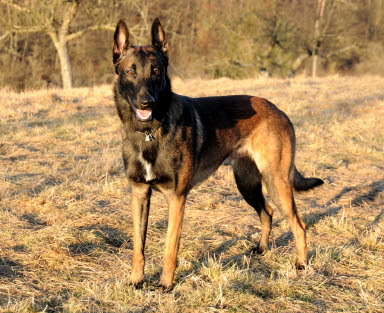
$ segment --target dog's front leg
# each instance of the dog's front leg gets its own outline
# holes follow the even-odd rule
[[[164,288],[169,291],[173,288],[173,281],[174,273],[176,268],[177,256],[179,245],[183,219],[186,196],[182,195],[171,194],[166,196],[169,204],[169,215],[167,237],[166,247],[164,252],[163,263],[163,268],[161,277],[160,281],[160,285]]]
[[[145,259],[144,256],[144,251],[146,236],[150,203],[151,189],[148,185],[144,184],[132,184],[132,204],[133,224],[134,228],[133,255],[133,263],[132,268],[131,281],[136,287],[140,287],[143,280]]]

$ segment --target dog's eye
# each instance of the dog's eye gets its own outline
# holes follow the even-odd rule
[[[155,75],[159,75],[160,74],[160,70],[158,68],[154,68],[153,71]]]
[[[127,70],[125,70],[125,73],[129,75],[133,75],[134,73],[135,72],[131,69]]]

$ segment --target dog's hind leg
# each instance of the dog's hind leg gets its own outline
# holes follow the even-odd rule
[[[249,142],[248,149],[256,163],[257,168],[261,174],[262,180],[265,184],[269,195],[274,203],[280,211],[288,220],[294,236],[297,251],[296,266],[299,270],[305,268],[307,257],[306,234],[306,227],[299,214],[294,200],[293,193],[295,141],[293,128],[288,119],[278,115],[271,115],[270,120],[266,121],[263,125],[259,127]]]
[[[133,251],[133,261],[132,268],[131,281],[136,287],[140,287],[143,280],[145,259],[144,256],[144,251],[146,236],[150,203],[151,190],[149,186],[145,184],[132,184],[132,202],[131,204],[132,208],[134,232]]]
[[[254,161],[249,158],[245,157],[240,159],[235,159],[232,163],[233,170],[238,189],[248,204],[252,206],[257,212],[261,222],[261,237],[258,246],[251,251],[254,252],[263,253],[268,250],[269,237],[271,232],[273,211],[266,201],[262,193],[261,175],[254,162]]]
[[[279,209],[282,214],[287,217],[295,240],[297,253],[296,266],[299,269],[304,269],[306,264],[307,258],[306,233],[306,227],[300,216],[294,201],[292,183],[290,182],[288,172],[284,176],[282,169],[266,171],[263,175],[263,179],[267,187],[268,193],[274,203]]]

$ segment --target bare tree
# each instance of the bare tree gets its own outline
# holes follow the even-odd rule
[[[73,83],[72,68],[68,48],[68,42],[77,38],[91,31],[102,29],[107,29],[114,30],[113,26],[107,23],[101,18],[92,25],[83,27],[80,29],[72,30],[70,26],[79,10],[80,0],[43,0],[41,1],[35,0],[15,1],[9,0],[1,0],[0,3],[7,7],[8,17],[8,30],[2,37],[10,36],[15,33],[45,32],[52,41],[57,53],[60,62],[62,82],[64,88],[73,88]],[[94,6],[101,5],[103,1],[95,2],[91,1]]]
[[[319,51],[318,51],[321,45],[321,41],[320,24],[322,21],[324,15],[324,11],[326,2],[326,0],[318,0],[317,4],[317,8],[316,17],[314,25],[314,40],[312,54],[312,77],[316,77],[317,75],[318,55]]]
[[[199,0],[193,1],[179,0],[0,0],[0,83],[26,88],[62,81],[65,88],[72,87],[71,60],[73,67],[73,74],[78,84],[104,83],[112,79],[113,71],[110,67],[110,46],[112,37],[107,30],[82,36],[93,30],[114,28],[117,18],[124,18],[129,26],[133,45],[148,44],[147,35],[153,18],[159,17],[166,31],[171,49],[171,71],[182,77],[191,77],[195,76],[216,77],[226,76],[234,78],[248,77],[259,73],[274,76],[288,77],[304,70],[316,77],[321,69],[328,71],[353,72],[358,64],[370,61],[370,55],[375,58],[377,64],[384,64],[380,57],[383,50],[384,26],[384,0],[318,0],[314,1],[292,0],[259,0],[255,6],[255,0]],[[61,79],[59,70],[52,71],[61,67]],[[375,71],[381,67],[375,66]]]

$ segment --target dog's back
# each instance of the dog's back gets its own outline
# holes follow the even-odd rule
[[[296,267],[301,268],[305,267],[307,256],[305,233],[305,225],[300,217],[293,198],[293,189],[306,190],[321,184],[322,180],[315,178],[304,178],[296,169],[294,164],[295,150],[295,136],[293,127],[287,116],[274,105],[265,99],[249,96],[238,96],[191,98],[174,94],[167,74],[168,58],[168,46],[163,28],[157,18],[152,24],[151,35],[151,45],[142,47],[129,46],[129,29],[121,19],[118,23],[114,36],[113,57],[117,76],[114,87],[117,110],[123,124],[123,157],[128,179],[132,187],[132,205],[134,224],[134,243],[132,281],[135,285],[140,285],[143,279],[144,265],[144,249],[151,193],[153,188],[162,191],[169,202],[169,218],[163,270],[160,283],[166,290],[172,287],[186,198],[191,188],[206,178],[221,165],[224,160],[230,160],[238,188],[244,198],[257,212],[261,220],[262,229],[260,241],[255,251],[262,253],[267,249],[272,222],[273,211],[264,198],[262,191],[263,181],[272,200],[289,221],[296,241],[297,253]]]

